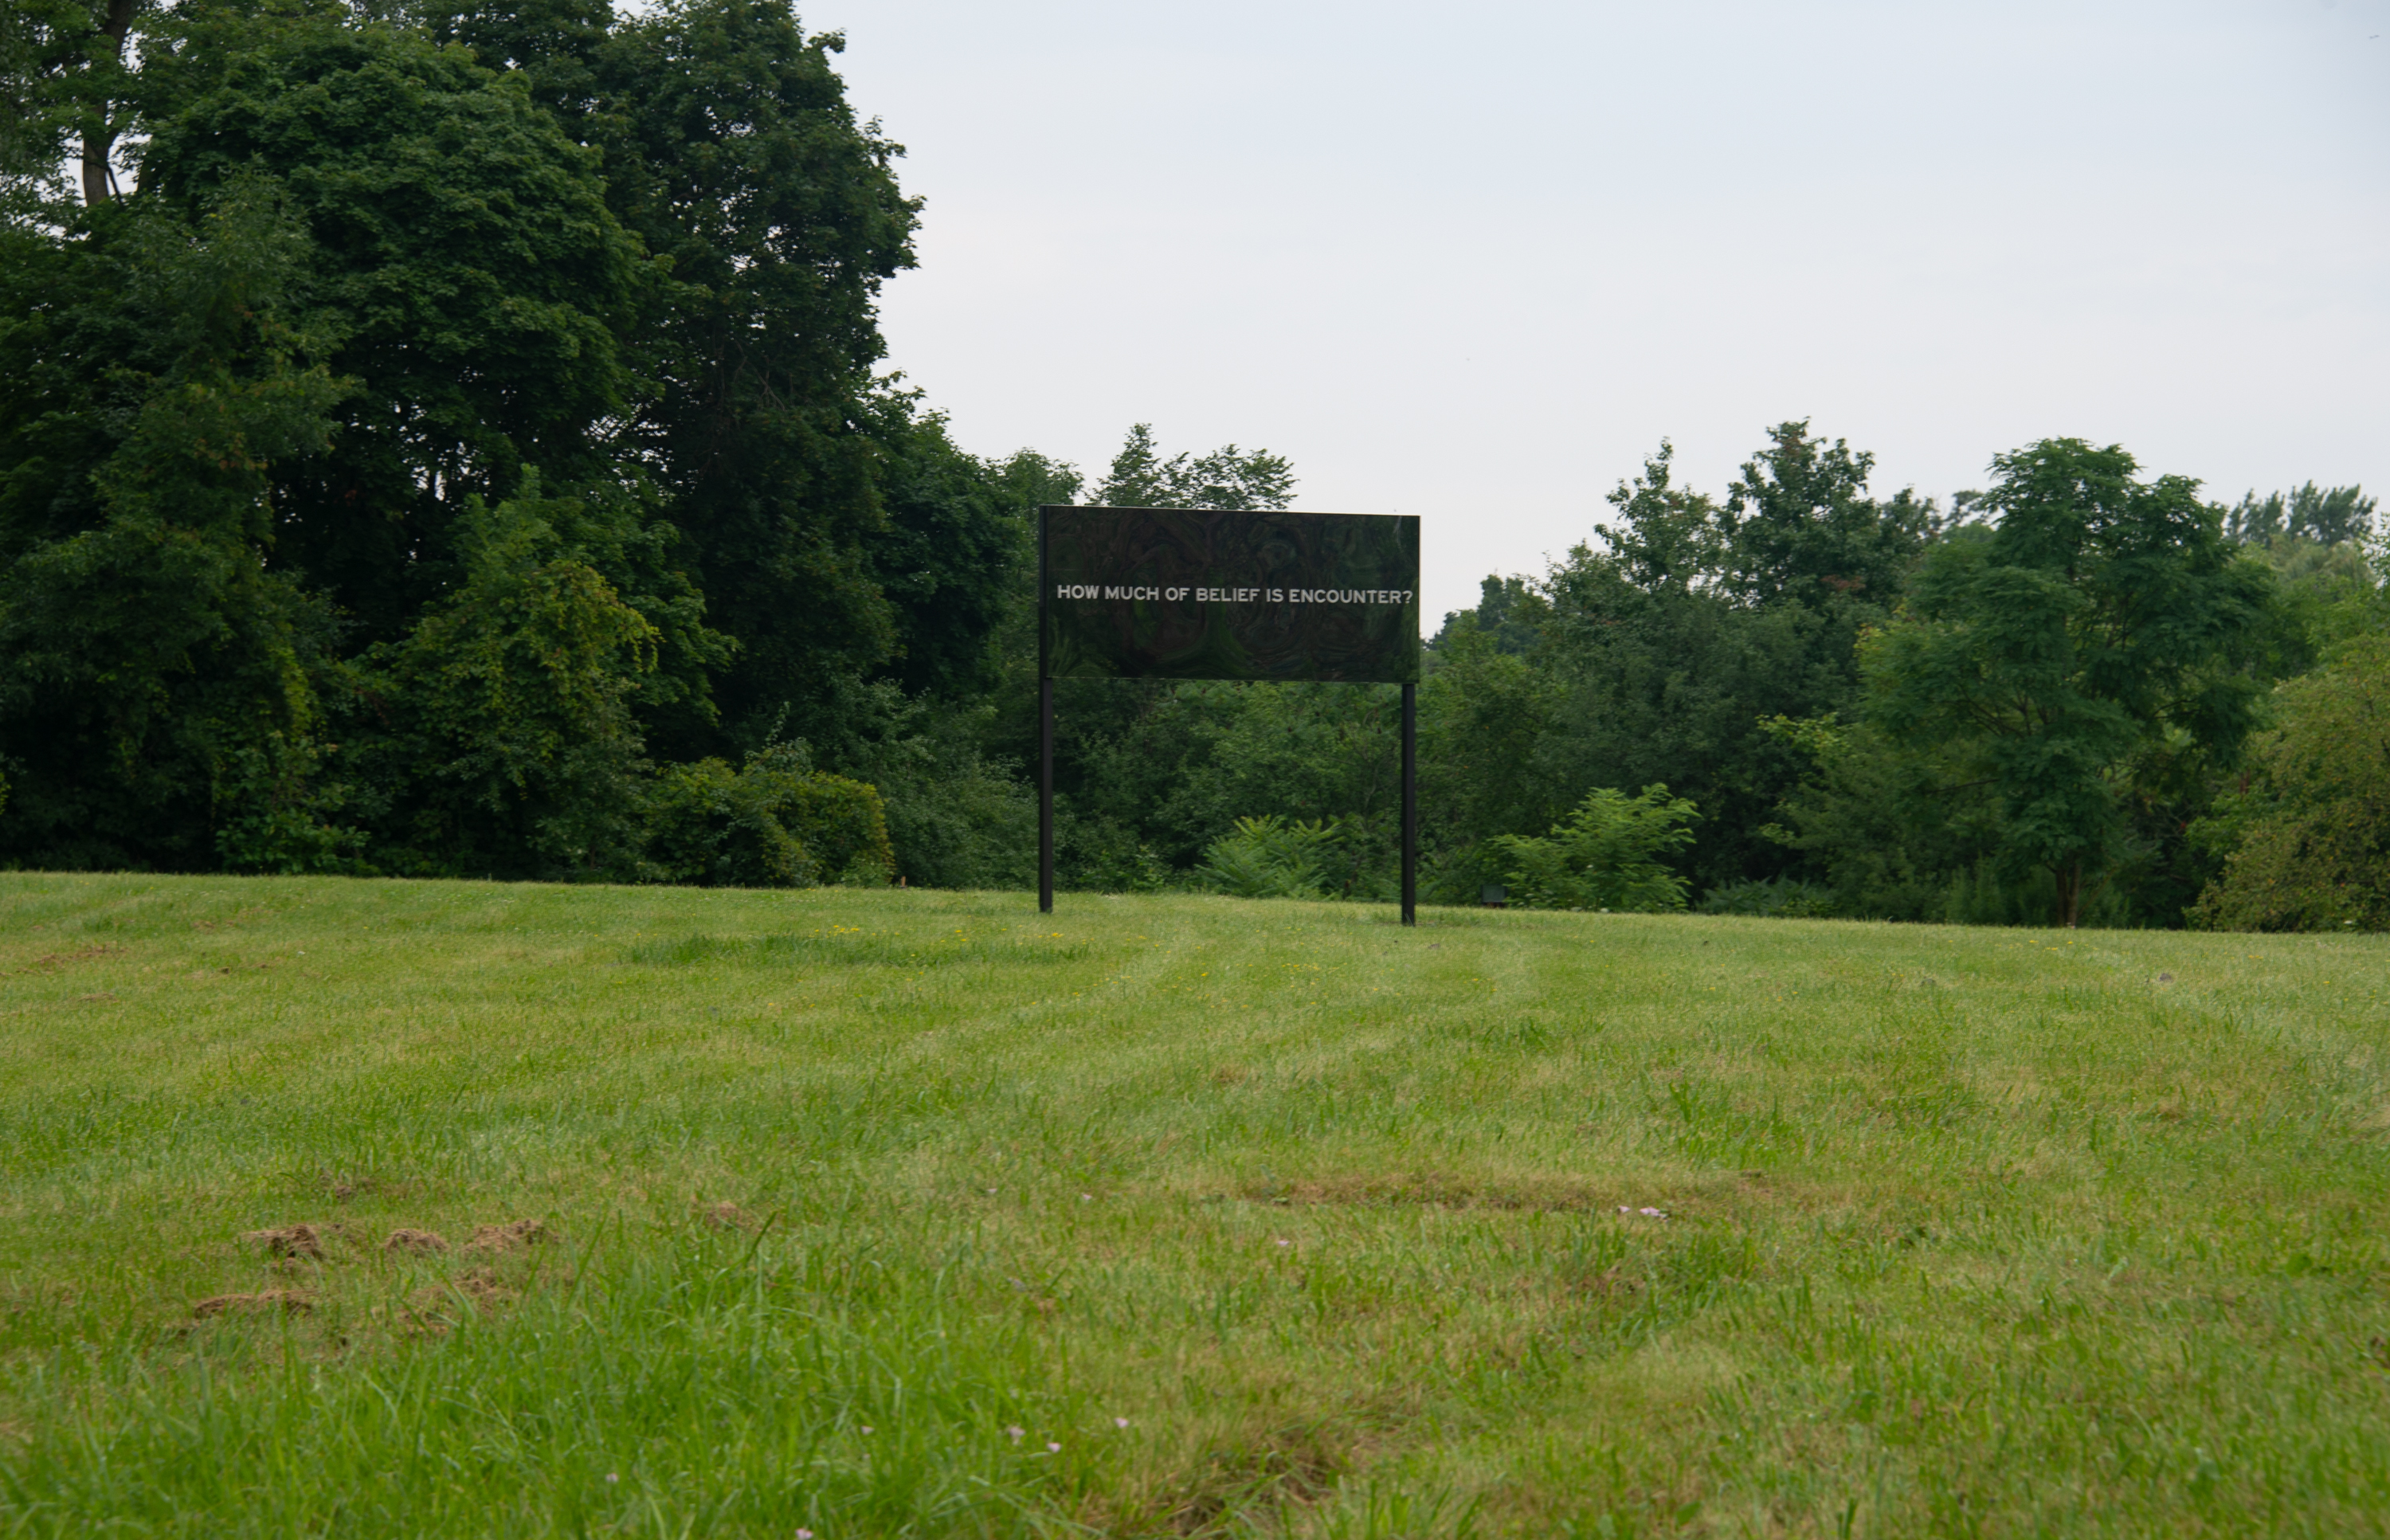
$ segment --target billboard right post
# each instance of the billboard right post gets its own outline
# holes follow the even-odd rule
[[[1416,926],[1417,803],[1416,749],[1417,684],[1407,681],[1401,685],[1401,854],[1400,859],[1401,924]]]

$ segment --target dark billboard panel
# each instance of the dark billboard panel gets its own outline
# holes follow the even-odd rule
[[[1199,679],[1415,683],[1420,675],[1420,530],[1417,517],[1267,511],[1049,507],[1041,509],[1040,571],[1041,671],[1045,677],[1150,677]]]

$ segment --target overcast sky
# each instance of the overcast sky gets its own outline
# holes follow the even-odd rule
[[[1429,617],[1471,601],[1486,571],[1539,571],[1607,511],[1600,497],[1665,436],[1677,444],[1680,481],[1715,492],[1775,422],[1796,416],[1877,456],[1876,490],[1980,487],[1990,455],[2048,434],[2124,443],[2150,469],[2196,475],[2219,497],[2311,479],[2390,488],[2390,0],[1652,0],[1639,5],[1484,0],[1467,7],[1342,0],[813,0],[807,26],[844,31],[851,100],[908,148],[903,183],[927,199],[919,267],[890,285],[883,310],[892,359],[980,453],[1032,446],[1099,471],[1132,421],[1150,420],[1166,447],[1264,446],[1292,457],[1303,508],[1422,515]]]

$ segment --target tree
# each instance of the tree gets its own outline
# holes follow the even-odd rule
[[[901,193],[893,168],[903,148],[854,117],[831,58],[844,45],[838,33],[806,34],[786,0],[675,0],[621,21],[596,45],[568,6],[555,12],[573,32],[533,69],[554,96],[591,99],[585,137],[602,153],[610,208],[667,267],[634,330],[633,348],[653,387],[623,429],[667,496],[713,623],[738,640],[737,659],[714,676],[729,743],[751,749],[784,727],[819,737],[835,729],[833,677],[880,668],[906,643],[873,548],[888,533],[872,371],[885,351],[876,320],[880,283],[911,265],[919,203]],[[684,735],[675,752],[704,746]]]
[[[136,72],[144,26],[155,11],[146,0],[14,0],[0,11],[0,180],[42,200],[57,200],[66,194],[58,173],[71,142],[84,205],[96,208],[118,194],[116,148],[138,119]]]
[[[1933,507],[1905,489],[1887,501],[1876,502],[1864,494],[1874,456],[1809,434],[1808,419],[1782,423],[1770,431],[1770,444],[1742,465],[1717,521],[1724,561],[1723,588],[1742,603],[1763,607],[1792,599],[1817,610],[1844,611],[1884,605],[1900,592],[1907,571],[1923,549],[1934,519]]]
[[[2218,799],[2216,811],[2196,831],[2196,838],[2224,857],[2223,871],[2200,897],[2192,918],[2210,928],[2257,930],[2390,930],[2390,640],[2377,630],[2351,638],[2322,669],[2277,688],[2273,725],[2251,743],[2248,774]]]
[[[0,741],[15,789],[0,843],[7,858],[54,865],[192,867],[308,865],[330,848],[303,806],[335,626],[329,610],[270,561],[279,533],[273,504],[284,466],[324,449],[345,390],[286,321],[302,274],[306,241],[270,181],[248,177],[227,186],[195,224],[150,208],[104,210],[103,233],[82,242],[17,231],[0,328],[0,361],[14,387],[0,404]]]
[[[151,63],[152,134],[139,151],[143,199],[180,210],[204,206],[235,175],[272,177],[311,237],[300,326],[327,342],[329,367],[355,383],[327,452],[290,471],[277,496],[283,562],[302,570],[353,615],[366,639],[392,640],[459,574],[449,532],[469,500],[513,496],[528,467],[539,467],[551,491],[588,494],[593,510],[613,501],[598,484],[619,480],[609,435],[633,400],[635,362],[620,340],[655,271],[608,207],[598,155],[572,144],[532,100],[528,85],[406,28],[351,19],[328,8],[299,12],[196,11],[173,53]]]
[[[1432,651],[1446,651],[1463,632],[1474,632],[1484,635],[1497,651],[1517,657],[1531,652],[1541,639],[1544,625],[1549,616],[1549,608],[1532,581],[1524,577],[1490,574],[1482,580],[1480,602],[1470,609],[1447,613],[1438,633],[1428,644]]]
[[[2226,526],[2229,539],[2268,546],[2281,539],[2302,540],[2327,546],[2365,540],[2372,532],[2379,499],[2367,495],[2358,485],[2319,488],[2311,481],[2287,493],[2277,492],[2261,499],[2252,491],[2229,513]]]
[[[2261,684],[2250,664],[2265,626],[2273,585],[2263,567],[2236,557],[2217,511],[2198,500],[2195,482],[2176,476],[2139,482],[2136,463],[2123,449],[2054,438],[1998,457],[1987,503],[1998,520],[1996,530],[1963,529],[1934,546],[1912,584],[1907,612],[1867,641],[1868,718],[1901,746],[1957,753],[1967,781],[1990,789],[1999,803],[2000,853],[2011,869],[2038,865],[2054,879],[2062,924],[2077,924],[2085,897],[2125,853],[2135,790],[2178,790],[2228,763],[2255,724]]]
[[[1092,495],[1097,506],[1275,509],[1288,507],[1296,482],[1290,461],[1263,450],[1241,451],[1233,443],[1199,457],[1186,451],[1164,459],[1149,423],[1135,424]]]
[[[1680,859],[1701,887],[1784,875],[1798,858],[1762,832],[1804,771],[1802,757],[1760,725],[1776,716],[1802,719],[1851,709],[1860,689],[1854,643],[1865,628],[1888,617],[1934,511],[1906,492],[1881,502],[1865,494],[1870,457],[1811,434],[1806,421],[1774,428],[1768,445],[1746,463],[1725,504],[1676,483],[1672,448],[1664,443],[1638,477],[1611,492],[1612,521],[1549,571],[1540,586],[1551,608],[1538,664],[1553,679],[1548,725],[1535,750],[1542,773],[1565,802],[1588,788],[1666,783],[1702,806],[1705,817]]]
[[[1491,841],[1548,827],[1563,809],[1571,788],[1561,783],[1546,753],[1558,685],[1539,654],[1512,652],[1502,646],[1500,630],[1481,629],[1474,616],[1463,611],[1439,638],[1419,692],[1419,753],[1420,838],[1429,891],[1458,900],[1472,900],[1484,885],[1503,879],[1503,857]]]
[[[375,829],[377,860],[403,874],[565,878],[632,874],[638,850],[640,736],[631,710],[638,676],[654,668],[657,632],[557,534],[574,511],[569,500],[544,497],[534,476],[519,497],[494,506],[469,503],[456,533],[465,578],[398,642],[377,645],[361,662],[348,710],[345,802]]]
[[[1000,633],[1010,615],[1032,608],[1034,507],[1017,476],[970,456],[952,443],[944,416],[921,411],[913,398],[884,400],[873,430],[883,454],[880,485],[888,527],[868,543],[871,573],[891,609],[896,640],[885,670],[906,689],[954,700],[983,696],[996,686],[1001,667]]]

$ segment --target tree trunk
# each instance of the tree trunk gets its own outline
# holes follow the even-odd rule
[[[93,105],[82,134],[82,182],[86,206],[95,206],[113,196],[115,188],[110,161],[116,131],[109,120],[108,105],[104,99]],[[95,75],[105,69],[111,76],[121,70],[125,44],[139,0],[107,0],[106,11],[96,31],[105,41],[104,58],[96,48],[88,67]]]
[[[2062,922],[2064,927],[2071,930],[2078,927],[2082,873],[2081,862],[2075,861],[2052,869],[2056,879]]]

